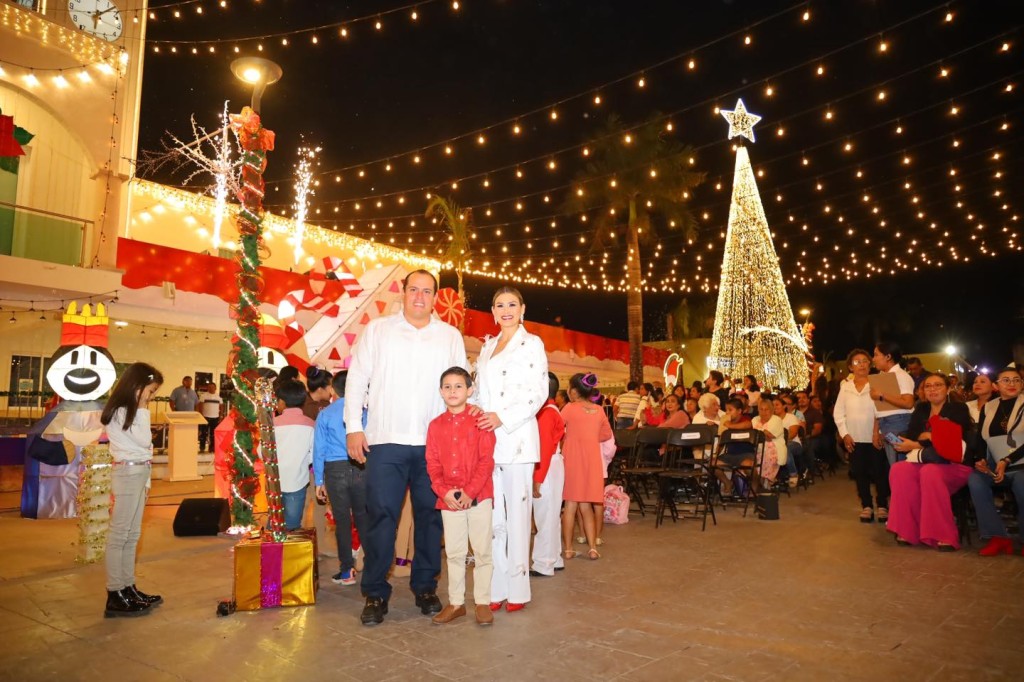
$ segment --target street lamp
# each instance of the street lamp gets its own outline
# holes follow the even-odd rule
[[[280,80],[283,75],[283,69],[275,62],[259,57],[244,57],[234,60],[231,64],[232,73],[239,79],[253,86],[253,91],[251,103],[251,107],[256,113],[260,113],[260,103],[262,95],[267,86]]]
[[[799,312],[799,314],[805,317],[805,321],[804,324],[806,325],[809,319],[809,317],[812,311],[808,308],[802,308]]]

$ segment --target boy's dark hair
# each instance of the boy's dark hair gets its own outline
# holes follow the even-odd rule
[[[730,405],[735,409],[741,412],[745,411],[746,407],[743,400],[734,397],[727,400],[725,405]]]
[[[331,381],[331,385],[337,397],[341,398],[345,398],[345,389],[348,372],[347,370],[341,370],[334,375]]]
[[[473,387],[473,379],[469,372],[464,368],[457,366],[453,366],[444,371],[440,376],[439,387],[443,386],[444,380],[447,376],[453,375],[457,375],[465,380],[467,389]]]
[[[627,384],[627,391],[632,391],[637,390],[640,384],[636,381],[629,381]]]
[[[716,383],[720,386],[724,384],[725,378],[722,372],[715,370],[710,370],[709,373],[709,378],[714,379]]]
[[[306,400],[307,396],[306,389],[300,381],[296,380],[286,380],[278,385],[276,391],[277,397],[283,401],[286,407],[291,408],[302,407]]]
[[[548,398],[550,400],[554,400],[556,395],[559,390],[559,381],[556,375],[552,372],[548,372],[549,389]]]

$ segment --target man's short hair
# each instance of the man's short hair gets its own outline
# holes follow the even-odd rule
[[[182,380],[183,384],[186,381],[192,381],[192,377],[190,376],[184,376]]]
[[[437,293],[439,284],[435,275],[429,271],[424,269],[418,269],[411,272],[402,280],[403,290],[405,289],[411,276],[420,274],[421,275],[426,275],[430,277],[433,283],[433,290],[435,294]]]
[[[633,391],[637,390],[640,384],[636,381],[629,381],[627,384],[627,390],[629,391]]]
[[[300,382],[296,380],[288,380],[278,385],[276,392],[278,398],[283,401],[286,407],[291,408],[302,407],[306,400],[307,394],[305,386]]]
[[[345,388],[348,372],[347,370],[342,370],[333,375],[331,382],[331,385],[337,397],[343,398],[345,395]]]
[[[717,370],[711,370],[709,373],[709,378],[714,379],[717,384],[720,385],[724,384],[725,379],[723,373]]]
[[[440,377],[439,385],[443,386],[444,381],[447,376],[455,375],[464,379],[466,384],[467,389],[473,387],[473,379],[469,372],[465,369],[459,366],[453,366],[443,372]]]

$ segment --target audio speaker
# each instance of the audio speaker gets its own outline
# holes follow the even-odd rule
[[[223,498],[189,498],[183,500],[179,506],[173,522],[173,532],[175,536],[213,536],[228,529],[230,522],[230,517],[228,500]]]

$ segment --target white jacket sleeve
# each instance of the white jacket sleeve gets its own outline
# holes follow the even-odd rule
[[[846,422],[846,405],[847,393],[841,385],[833,411],[833,417],[840,438],[845,438],[849,433]]]
[[[366,326],[361,336],[355,345],[346,381],[344,418],[347,434],[364,432],[362,417],[363,406],[366,405],[375,357],[376,329],[377,325],[372,323]]]
[[[530,335],[518,352],[520,356],[515,365],[525,373],[521,381],[520,390],[509,393],[495,411],[502,422],[502,429],[507,433],[513,432],[529,420],[533,419],[546,401],[548,394],[548,363],[543,343],[538,337]]]

